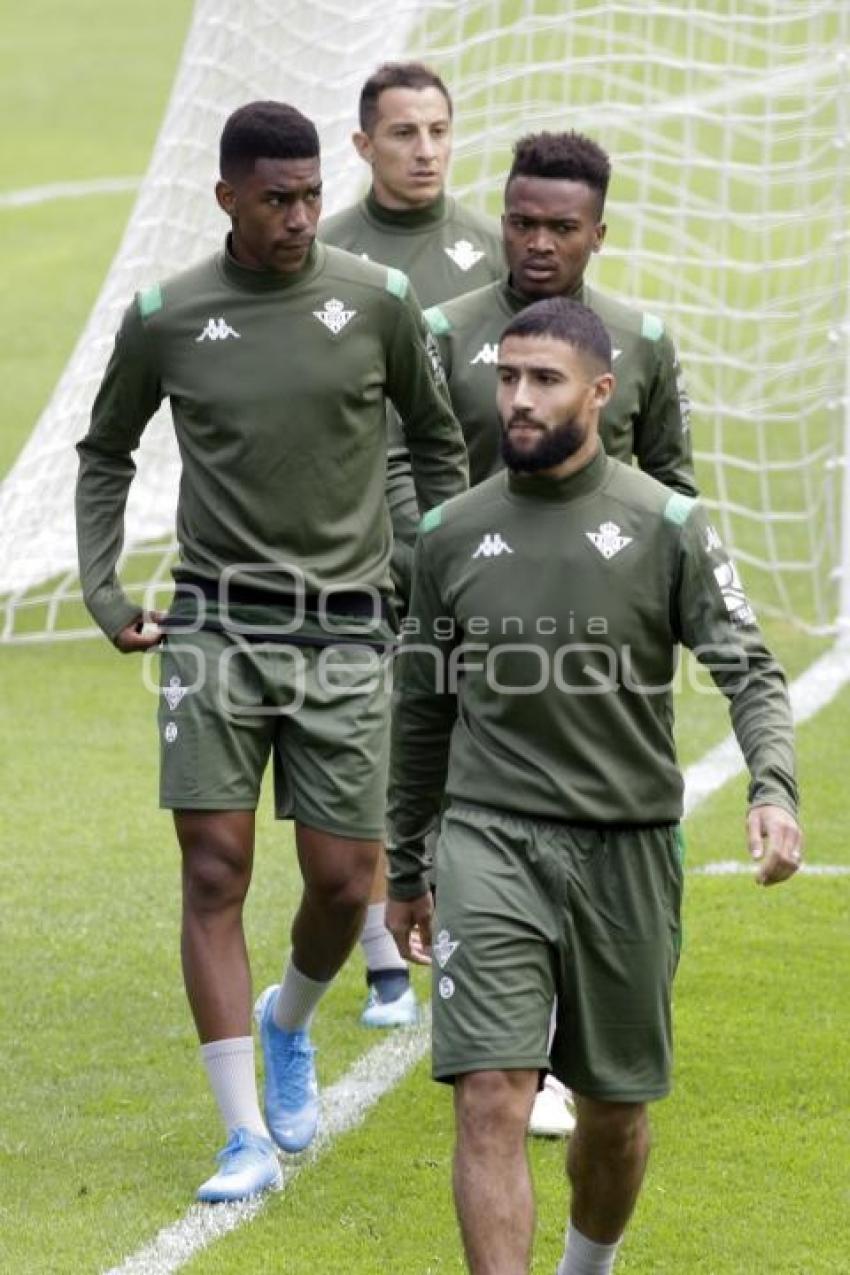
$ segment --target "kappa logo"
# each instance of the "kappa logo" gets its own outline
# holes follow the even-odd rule
[[[447,381],[438,343],[430,329],[426,329],[424,336],[426,349],[435,379],[440,386],[447,387]]]
[[[453,247],[445,247],[445,252],[461,271],[467,272],[484,257],[484,252],[476,249],[470,241],[461,238]]]
[[[181,685],[179,676],[173,675],[170,679],[168,686],[163,687],[163,695],[170,710],[174,712],[188,691]]]
[[[722,548],[722,542],[719,534],[712,525],[708,525],[706,530],[705,541],[705,549],[707,553],[711,553]]]
[[[216,318],[210,317],[202,331],[196,338],[196,343],[208,340],[215,342],[230,339],[241,339],[240,334],[228,324],[223,317]]]
[[[587,537],[605,559],[609,560],[615,556],[632,542],[634,538],[621,535],[621,529],[615,522],[607,521],[602,523],[597,531],[585,533]]]
[[[335,335],[342,331],[356,314],[356,310],[346,310],[343,302],[336,298],[332,298],[325,302],[325,309],[312,312],[314,316]]]
[[[498,361],[498,347],[497,343],[485,343],[470,361],[470,365],[484,364],[489,365],[495,365]]]
[[[505,553],[513,555],[513,550],[502,537],[500,533],[487,533],[471,557],[475,559],[482,557],[491,558]]]
[[[719,587],[727,609],[734,624],[744,626],[755,624],[756,618],[747,598],[740,578],[736,568],[731,561],[726,561],[714,569],[714,575]]]
[[[445,929],[439,932],[436,942],[432,946],[432,952],[438,963],[441,969],[444,969],[459,945],[459,941],[452,940],[449,931]]]

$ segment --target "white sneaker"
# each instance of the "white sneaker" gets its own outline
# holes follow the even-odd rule
[[[576,1120],[572,1105],[570,1091],[552,1075],[548,1074],[542,1089],[537,1092],[529,1120],[528,1131],[532,1136],[569,1137],[575,1128]]]
[[[366,1003],[360,1019],[362,1025],[371,1028],[392,1028],[413,1027],[419,1022],[419,1012],[414,989],[409,986],[401,996],[392,1001],[387,1002],[381,1001],[377,986],[370,987]]]

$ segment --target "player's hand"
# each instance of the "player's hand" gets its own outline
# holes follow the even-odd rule
[[[387,903],[385,924],[393,936],[402,957],[416,964],[431,965],[431,957],[433,902],[430,890],[415,899],[404,901],[389,899]]]
[[[135,621],[128,625],[117,634],[114,640],[114,644],[121,653],[129,653],[146,651],[161,642],[164,634],[160,626],[165,617],[165,613],[158,611],[145,611]]]
[[[783,808],[775,805],[763,805],[752,807],[747,816],[747,829],[748,849],[753,859],[757,864],[756,883],[766,886],[782,882],[794,875],[801,865],[803,840],[802,832],[795,818]]]

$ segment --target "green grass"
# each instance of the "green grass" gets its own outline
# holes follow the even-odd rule
[[[0,1269],[13,1275],[74,1275],[106,1269],[183,1214],[221,1139],[217,1117],[204,1081],[181,981],[178,952],[179,868],[170,819],[156,810],[156,735],[152,697],[143,689],[139,664],[92,642],[0,650],[0,791],[4,792],[0,1044],[5,1079],[0,1100]],[[654,1111],[655,1147],[647,1182],[617,1270],[639,1275],[829,1275],[847,1271],[848,1142],[845,1063],[850,1013],[839,979],[849,960],[850,881],[802,876],[790,886],[761,892],[746,878],[688,878],[686,944],[676,992],[677,1065],[674,1093]],[[424,1063],[251,1224],[197,1257],[188,1269],[198,1275],[406,1272],[433,1275],[463,1271],[449,1188],[452,1129],[449,1093],[428,1081]],[[8,122],[2,138],[3,188],[144,172],[192,6],[188,0],[155,0],[136,8],[97,0],[39,1],[4,15],[0,60],[0,102]],[[124,226],[131,199],[113,194],[0,213],[5,250],[0,302],[0,476],[6,471],[47,399],[88,314]],[[811,861],[847,864],[846,807],[840,761],[850,750],[850,691],[800,731],[804,815]],[[291,840],[265,803],[259,817],[256,872],[246,919],[257,987],[278,978],[299,883]],[[316,1028],[321,1083],[338,1078],[369,1043],[356,1021],[363,993],[361,960],[355,956],[325,1001]],[[742,779],[704,805],[687,827],[689,864],[744,856]],[[534,1271],[550,1275],[560,1252],[566,1206],[560,1145],[538,1141],[530,1147],[540,1209]],[[689,764],[727,733],[729,721],[721,697],[698,694],[686,669],[678,709],[681,758]],[[767,637],[794,677],[826,646],[778,619],[766,624]],[[615,201],[625,206],[634,194],[625,176]],[[660,309],[670,280],[657,279]],[[736,239],[707,222],[722,244]],[[624,219],[615,233],[625,243],[630,229]]]

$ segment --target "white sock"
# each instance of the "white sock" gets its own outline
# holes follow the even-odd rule
[[[594,1242],[585,1237],[570,1223],[567,1230],[565,1255],[557,1269],[556,1275],[608,1275],[612,1272],[619,1242],[607,1245]]]
[[[287,963],[279,993],[274,1005],[273,1014],[274,1021],[279,1028],[287,1031],[306,1030],[309,1026],[318,1003],[333,981],[319,982],[300,973],[295,967],[290,957]]]
[[[255,1072],[253,1039],[249,1036],[225,1039],[200,1045],[200,1053],[212,1091],[228,1134],[240,1126],[257,1134],[268,1137],[268,1132],[259,1108]]]
[[[368,905],[364,927],[361,935],[360,942],[368,971],[387,970],[406,970],[406,963],[399,953],[396,943],[385,925],[386,902],[376,902]]]

